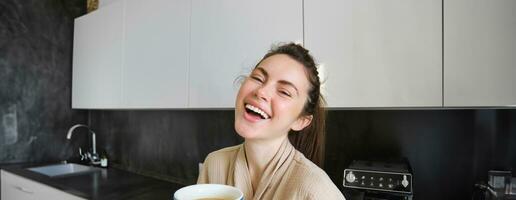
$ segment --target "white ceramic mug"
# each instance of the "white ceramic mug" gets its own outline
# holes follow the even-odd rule
[[[243,193],[238,189],[234,187],[225,185],[217,184],[198,184],[196,185],[192,185],[184,187],[178,190],[174,194],[174,200],[207,200],[211,199],[216,200],[243,200]]]

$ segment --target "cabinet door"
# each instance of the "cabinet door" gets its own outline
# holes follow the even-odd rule
[[[480,0],[451,0],[445,1],[444,11],[444,106],[516,106],[516,77],[516,1],[509,0],[484,1]]]
[[[188,95],[188,70],[190,0],[127,0],[125,34],[125,54],[123,76],[123,94],[125,107],[130,108],[186,108]]]
[[[1,173],[1,183],[2,187],[1,192],[1,199],[10,200],[31,200],[48,199],[71,200],[84,200],[84,199],[53,188],[48,186],[25,178],[2,170]]]
[[[388,0],[305,0],[305,45],[313,54],[316,59],[321,65],[320,70],[326,80],[323,91],[326,96],[329,107],[433,107],[442,106],[442,5],[441,0]]]
[[[15,200],[13,199],[20,200],[37,200],[35,192],[33,188],[28,188],[27,186],[19,184],[19,182],[17,178],[13,175],[2,170],[1,171],[1,191],[1,195],[0,199],[5,200]]]
[[[72,89],[72,108],[117,108],[122,102],[121,96],[122,78],[121,74],[122,66],[122,59],[123,53],[122,49],[123,35],[123,11],[124,1],[116,1],[87,15],[75,19],[74,34],[73,66]]]
[[[234,81],[241,75],[247,75],[273,44],[280,42],[302,42],[302,0],[295,0],[273,1],[274,0],[254,1],[226,0],[192,0],[191,33],[189,97],[189,108],[233,108],[239,84]]]

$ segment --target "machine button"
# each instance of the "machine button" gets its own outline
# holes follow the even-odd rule
[[[407,179],[407,176],[405,175],[403,175],[402,185],[405,187],[407,187],[409,183]]]
[[[347,180],[350,184],[351,183],[355,182],[356,178],[352,171],[350,171],[346,176],[346,182]]]

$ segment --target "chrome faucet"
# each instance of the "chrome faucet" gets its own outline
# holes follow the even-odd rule
[[[86,125],[80,124],[76,124],[69,129],[66,137],[69,141],[70,140],[73,132],[76,128],[83,127],[87,128],[90,133],[91,133],[92,139],[92,153],[87,152],[83,154],[81,149],[79,147],[79,153],[81,157],[81,160],[86,160],[87,158],[90,162],[90,163],[95,165],[100,164],[100,158],[96,150],[96,134]]]

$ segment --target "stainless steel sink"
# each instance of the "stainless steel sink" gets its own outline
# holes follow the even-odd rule
[[[93,167],[78,164],[72,163],[69,163],[65,164],[59,164],[43,166],[37,167],[27,168],[28,170],[42,174],[52,177],[72,175],[86,173],[92,172],[100,170],[100,169]]]

